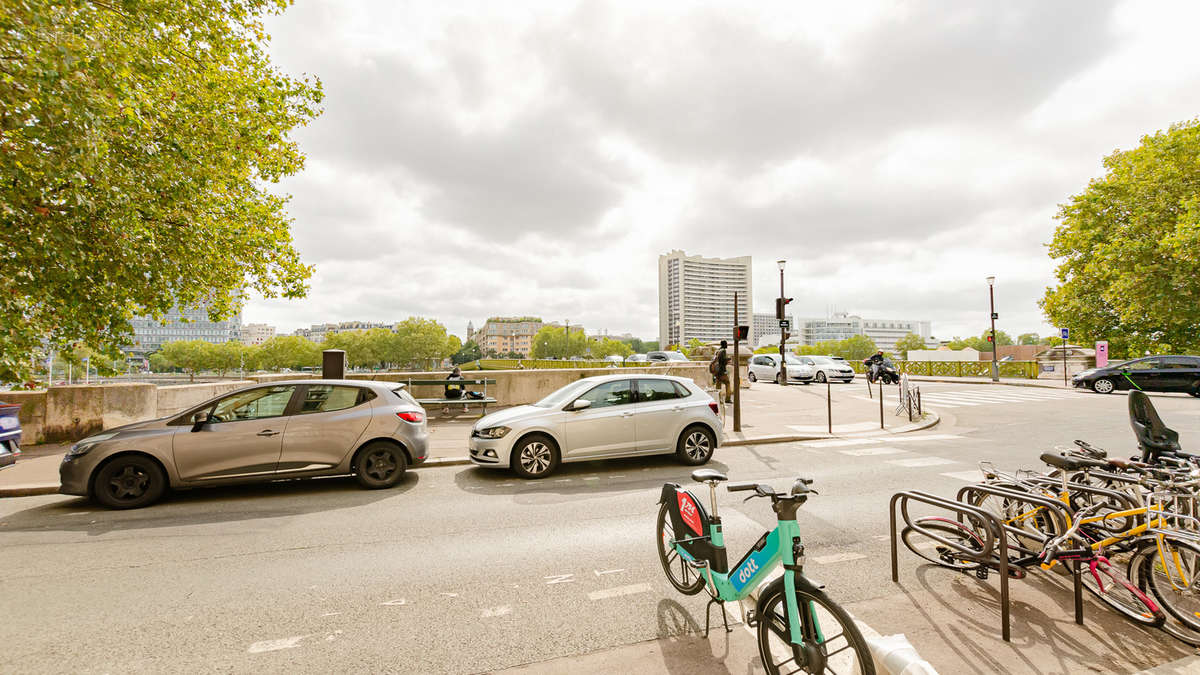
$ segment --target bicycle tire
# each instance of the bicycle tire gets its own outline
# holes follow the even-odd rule
[[[808,608],[802,619],[806,624],[804,629],[805,635],[822,636],[805,647],[796,647],[789,642],[790,631],[783,584],[776,584],[758,601],[762,611],[758,618],[757,634],[760,658],[766,672],[772,675],[797,672],[872,675],[876,672],[869,647],[852,618],[822,591],[796,590],[796,600],[800,608]],[[835,622],[842,630],[831,637],[823,637],[830,634],[828,627]],[[845,638],[845,646],[838,646],[837,640]],[[848,667],[834,668],[845,663]],[[782,660],[776,661],[776,653]]]
[[[1028,505],[1015,499],[984,493],[978,493],[970,501],[971,505],[993,514],[1005,525],[1010,555],[1018,553],[1031,554],[1041,551],[1046,542],[1058,535],[1057,520],[1042,507],[1030,509]],[[1032,492],[1017,484],[995,484],[1003,487],[1037,496],[1046,496]]]
[[[1170,538],[1164,538],[1162,550],[1157,544],[1149,553],[1141,571],[1152,594],[1163,606],[1167,613],[1191,630],[1200,631],[1200,617],[1195,613],[1200,612],[1200,598],[1196,595],[1200,590],[1200,585],[1194,575],[1200,565],[1200,547],[1188,541]],[[1171,551],[1171,557],[1181,553],[1179,567],[1170,559],[1163,561],[1161,553],[1164,549]],[[1189,578],[1182,586],[1177,576],[1180,566]]]
[[[1133,553],[1128,560],[1127,575],[1133,584],[1144,591],[1150,590],[1143,569],[1148,565],[1150,556],[1157,548],[1152,544],[1143,546]],[[1200,647],[1200,631],[1190,628],[1168,611],[1167,621],[1159,628],[1169,635],[1192,647]],[[1165,609],[1166,604],[1162,603]]]
[[[982,562],[962,560],[953,555],[950,548],[940,544],[933,547],[919,546],[920,543],[935,542],[906,526],[900,534],[901,540],[911,552],[927,561],[940,566],[960,571],[973,570],[981,566]],[[925,529],[934,530],[947,539],[982,552],[983,542],[973,530],[956,521],[934,516],[919,518],[915,523]],[[910,537],[920,537],[920,542],[910,541]]]
[[[706,581],[702,576],[683,559],[670,543],[674,538],[673,526],[670,521],[670,515],[668,505],[664,503],[660,507],[657,519],[656,533],[657,546],[660,562],[668,579],[672,586],[685,595],[695,595],[704,589]],[[696,579],[688,581],[693,573]],[[675,568],[677,564],[679,568],[677,576]]]
[[[1104,560],[1098,560],[1096,566],[1097,574],[1108,579],[1110,583],[1105,584],[1106,588],[1102,591],[1099,585],[1104,579],[1099,580],[1088,570],[1080,569],[1082,585],[1100,600],[1131,621],[1137,624],[1150,627],[1160,627],[1165,623],[1166,613],[1147,595],[1130,582],[1129,578]]]

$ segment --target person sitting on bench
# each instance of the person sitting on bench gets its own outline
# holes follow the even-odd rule
[[[447,399],[458,399],[462,398],[465,392],[462,384],[446,384],[444,388],[444,397]],[[446,380],[461,380],[465,379],[462,374],[460,368],[456,366]],[[448,406],[444,406],[443,412],[448,414],[450,411]],[[469,405],[464,407],[464,412],[469,411]]]

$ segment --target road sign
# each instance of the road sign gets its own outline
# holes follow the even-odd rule
[[[1065,340],[1069,338],[1069,328],[1061,328],[1061,337],[1064,341]]]
[[[1000,318],[999,317],[998,313],[993,312],[991,315],[991,319],[993,320],[997,320]]]
[[[786,319],[781,319],[779,322],[779,327],[784,330],[790,329],[790,320]]]

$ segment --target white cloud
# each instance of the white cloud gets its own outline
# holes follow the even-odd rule
[[[307,170],[281,186],[293,194],[294,236],[303,257],[318,266],[309,299],[251,301],[244,317],[289,329],[320,321],[433,316],[460,334],[467,323],[498,314],[528,314],[656,338],[657,255],[678,247],[702,255],[754,255],[756,308],[769,308],[777,282],[774,259],[787,257],[789,287],[799,314],[821,314],[831,305],[870,316],[932,319],[937,336],[977,333],[986,325],[986,274],[996,274],[1001,329],[1048,332],[1036,304],[1054,269],[1045,252],[1057,206],[1099,171],[1101,156],[1200,110],[1200,59],[1190,47],[1197,9],[1188,4],[1104,3],[813,3],[410,3],[309,1],[271,22],[274,58],[285,71],[318,74],[327,88],[326,114],[297,135],[310,158]]]

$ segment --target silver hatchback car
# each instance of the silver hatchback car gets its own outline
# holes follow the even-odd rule
[[[482,467],[510,468],[524,478],[543,478],[553,473],[560,463],[633,456],[675,453],[683,464],[696,465],[707,463],[723,439],[723,427],[716,402],[690,379],[669,376],[616,374],[582,379],[559,389],[538,402],[493,413],[475,422],[469,443],[470,461]]]
[[[228,393],[168,417],[123,426],[83,439],[71,447],[60,465],[61,493],[86,496],[110,508],[138,508],[157,501],[168,487],[186,488],[278,479],[353,474],[364,488],[390,488],[399,482],[408,466],[426,461],[428,432],[424,409],[397,383],[342,380],[297,380],[258,385]]]

